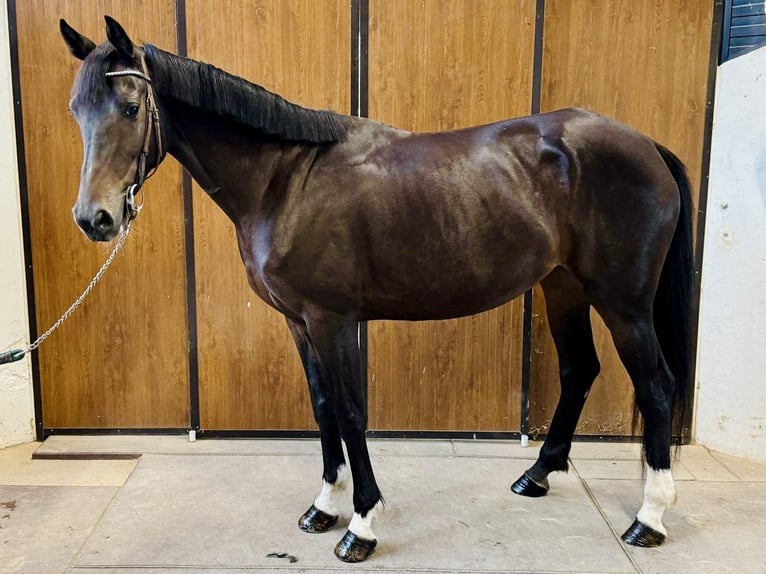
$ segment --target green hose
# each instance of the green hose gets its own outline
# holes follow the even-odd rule
[[[0,353],[0,364],[4,364],[18,361],[22,359],[26,354],[24,350],[20,349],[14,349],[6,352]]]

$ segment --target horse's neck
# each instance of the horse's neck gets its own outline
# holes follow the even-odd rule
[[[208,194],[215,194],[220,188],[216,183],[215,172],[205,165],[204,154],[197,141],[196,130],[190,129],[175,120],[172,124],[172,132],[168,142],[170,154],[174,156],[184,167],[192,177]]]
[[[195,180],[235,222],[242,217],[253,216],[263,207],[264,199],[275,184],[275,173],[289,171],[290,177],[299,176],[301,156],[314,154],[303,154],[300,146],[287,146],[262,140],[249,129],[242,128],[204,112],[182,109],[172,114],[173,125],[169,151],[187,170]],[[287,163],[299,165],[285,168]]]

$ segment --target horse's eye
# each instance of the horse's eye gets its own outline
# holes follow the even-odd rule
[[[134,104],[130,104],[125,108],[124,113],[125,117],[133,118],[137,116],[139,110],[139,106]]]

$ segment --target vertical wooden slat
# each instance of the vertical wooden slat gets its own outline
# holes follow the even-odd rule
[[[654,0],[642,2],[627,0],[592,0],[588,1],[546,0],[542,101],[542,111],[571,106],[586,107],[629,124],[672,149],[686,163],[695,191],[695,205],[699,186],[705,125],[706,95],[713,9],[713,2],[688,2],[684,0]],[[577,429],[578,434],[630,435],[633,399],[632,385],[615,351],[608,331],[599,317],[593,312],[595,339],[603,369],[594,386]],[[557,364],[554,347],[544,316],[544,301],[541,290],[537,287],[534,298],[533,362],[531,432],[546,432],[559,395]]]
[[[535,10],[535,0],[512,2],[501,0],[426,0],[418,3],[407,0],[371,0],[369,39],[369,117],[406,129],[429,131],[464,127],[527,114],[530,108]],[[370,427],[374,429],[519,431],[522,303],[519,299],[498,309],[473,317],[457,320],[411,324],[387,322],[369,323]]]
[[[315,428],[306,384],[299,358],[283,317],[260,300],[249,287],[238,251],[233,225],[195,184],[194,199],[194,218],[196,253],[201,425],[203,429],[304,429]],[[227,4],[227,8],[212,17],[208,0],[186,0],[188,51],[190,58],[203,60],[261,85],[300,105],[348,113],[350,105],[350,9],[347,1],[260,0]]]
[[[188,368],[186,338],[183,215],[179,165],[168,159],[157,174],[145,187],[146,205],[122,254],[79,311],[39,349],[45,428],[75,428],[184,427],[188,425]],[[170,0],[80,2],[72,0],[30,0],[16,3],[32,249],[36,295],[37,322],[42,331],[55,321],[89,282],[110,251],[112,246],[90,244],[72,221],[71,208],[77,192],[83,145],[75,121],[66,113],[70,92],[79,63],[70,55],[59,33],[58,18],[65,17],[73,26],[99,43],[105,38],[103,14],[110,14],[121,22],[137,42],[145,38],[169,50],[175,50],[174,3]]]

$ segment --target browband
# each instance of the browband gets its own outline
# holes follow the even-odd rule
[[[145,74],[137,70],[127,69],[126,70],[114,71],[105,73],[105,76],[109,77],[120,76],[134,76],[138,77],[151,84],[151,79]]]

